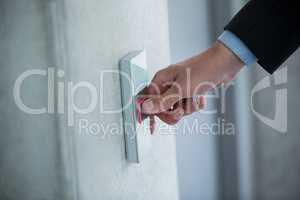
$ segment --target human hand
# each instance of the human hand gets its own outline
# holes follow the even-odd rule
[[[154,115],[158,116],[161,120],[169,124],[176,124],[183,116],[188,115],[204,107],[204,100],[202,96],[207,92],[223,83],[226,83],[232,80],[241,68],[243,67],[244,63],[220,42],[216,42],[211,48],[202,53],[177,64],[168,67],[156,73],[150,84],[146,89],[147,98],[142,105],[142,112],[147,115],[153,116]]]

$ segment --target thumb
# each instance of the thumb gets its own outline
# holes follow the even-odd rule
[[[175,86],[173,85],[165,92],[161,95],[158,95],[150,98],[145,101],[144,102],[142,105],[142,112],[145,114],[156,114],[172,109],[172,108],[176,103],[182,99],[182,96],[179,89]]]

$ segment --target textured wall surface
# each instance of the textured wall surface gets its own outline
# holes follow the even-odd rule
[[[103,104],[106,109],[120,108],[120,92],[118,76],[109,75],[105,77],[104,83],[99,83],[101,70],[118,70],[118,60],[131,50],[145,49],[148,53],[148,64],[151,74],[169,64],[168,12],[167,11],[167,0],[129,0],[125,2],[114,0],[91,0],[87,1],[75,0],[68,0],[65,5],[66,13],[67,37],[70,60],[70,72],[72,80],[87,80],[96,84],[102,84],[103,90],[100,90],[99,98],[103,97]],[[87,135],[75,127],[76,142],[76,151],[78,175],[78,186],[80,199],[139,199],[148,200],[157,199],[172,200],[177,199],[177,186],[175,144],[173,136],[156,134],[153,138],[149,138],[149,145],[150,151],[146,152],[141,165],[128,164],[125,160],[123,134],[109,134],[103,137],[103,130],[96,135]],[[83,117],[109,129],[114,124],[120,124],[121,114],[100,114],[97,108],[95,112]],[[78,103],[86,104],[86,100],[78,97]],[[78,120],[84,116],[77,116],[75,120]]]
[[[143,157],[140,165],[126,163],[121,118],[121,113],[109,114],[100,113],[100,109],[113,109],[121,107],[119,81],[117,74],[105,74],[103,83],[100,78],[102,70],[117,70],[119,59],[132,50],[145,49],[148,53],[148,61],[150,78],[158,69],[169,64],[169,45],[167,0],[130,0],[126,1],[108,0],[67,0],[63,1],[55,0],[44,1],[36,0],[26,1],[0,1],[0,32],[1,96],[0,101],[1,115],[0,119],[1,129],[0,149],[1,199],[22,199],[26,200],[55,199],[82,199],[86,200],[97,199],[136,199],[151,200],[155,199],[178,200],[175,143],[173,134],[156,134],[152,137],[145,136],[145,144],[142,148]],[[65,107],[65,114],[28,115],[19,110],[13,100],[13,85],[16,77],[24,71],[31,68],[46,69],[53,66],[66,72],[64,77],[56,77],[58,82],[65,83],[87,81],[96,87],[98,96],[97,106],[91,113],[84,115],[75,115],[73,128],[65,126],[69,119],[67,103]],[[47,79],[43,77],[33,77],[27,80],[22,91],[22,97],[27,104],[36,107],[47,106]],[[83,87],[74,96],[74,103],[79,107],[86,107],[90,102],[89,94]],[[100,128],[96,133],[79,128],[79,123],[82,119],[92,123],[97,123]],[[65,92],[65,101],[70,97]]]
[[[1,112],[0,123],[1,130],[0,139],[0,199],[61,199],[61,186],[59,166],[59,149],[55,119],[53,115],[30,115],[23,112],[16,106],[13,96],[13,89],[14,83],[18,76],[24,71],[37,68],[43,70],[52,65],[51,59],[48,53],[49,47],[48,43],[47,18],[45,15],[45,8],[42,1],[9,1],[4,0],[0,2],[0,88],[0,108]],[[25,81],[21,88],[21,96],[25,104],[31,107],[38,108],[47,106],[47,78],[42,76],[32,76]]]

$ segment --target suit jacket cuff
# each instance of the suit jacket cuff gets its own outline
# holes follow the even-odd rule
[[[249,49],[236,35],[229,31],[225,31],[220,35],[221,36],[217,39],[222,43],[234,53],[245,65],[249,66],[255,63],[257,60],[256,56],[252,53]]]

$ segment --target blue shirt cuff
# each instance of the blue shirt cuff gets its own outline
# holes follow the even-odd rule
[[[256,56],[251,52],[248,48],[236,35],[231,32],[227,30],[226,30],[219,36],[218,40],[221,42],[228,48],[238,57],[239,57],[242,62],[244,62],[245,65],[249,66],[255,63],[257,60]]]

